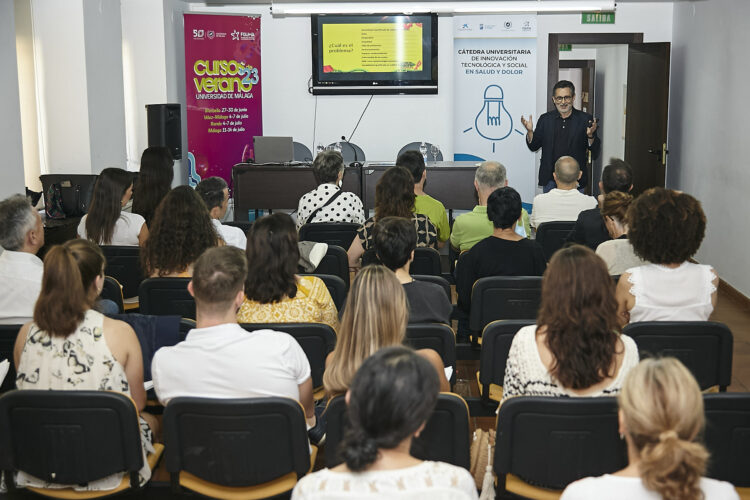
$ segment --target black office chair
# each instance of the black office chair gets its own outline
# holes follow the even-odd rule
[[[477,379],[482,402],[488,405],[493,405],[492,401],[498,402],[502,399],[504,378],[507,359],[514,336],[522,327],[534,324],[535,320],[496,320],[487,325],[482,332],[482,343],[480,355],[479,370],[477,374]]]
[[[360,226],[359,224],[342,222],[332,222],[328,223],[318,223],[306,224],[301,227],[299,233],[299,241],[312,241],[326,243],[330,245],[336,245],[347,250],[356,235],[356,231]]]
[[[706,420],[706,426],[703,440],[710,454],[708,464],[707,477],[730,482],[736,487],[741,498],[750,498],[750,452],[750,395],[746,393],[704,394],[704,408]]]
[[[679,359],[694,375],[703,391],[717,385],[722,393],[731,382],[732,369],[733,335],[726,325],[716,322],[655,322],[632,323],[623,328],[623,333],[631,336],[638,346],[640,357],[661,356],[670,356]]]
[[[410,274],[442,276],[442,269],[440,257],[440,253],[433,248],[427,247],[417,247],[414,253],[414,259],[411,264],[410,269]],[[370,248],[363,253],[362,258],[362,267],[372,264],[379,264],[380,262],[377,256],[375,248]]]
[[[446,279],[441,276],[435,275],[427,275],[417,274],[411,273],[411,277],[415,280],[428,282],[436,284],[442,287],[446,294],[449,302],[452,302],[450,283]]]
[[[246,235],[248,230],[252,227],[254,221],[227,221],[221,223],[228,226],[235,227],[241,229]]]
[[[412,142],[402,147],[399,151],[397,156],[399,156],[403,153],[407,151],[413,151],[420,152],[421,141],[419,142]],[[431,151],[432,143],[426,142],[425,143],[427,150],[426,156],[428,161],[433,161],[433,157]],[[443,155],[441,150],[437,155],[436,161],[443,161]]]
[[[316,447],[311,457],[307,436],[304,410],[298,402],[290,398],[274,397],[235,399],[217,399],[181,397],[172,399],[164,410],[163,423],[166,452],[165,459],[166,468],[170,475],[173,492],[179,493],[182,487],[212,498],[242,498],[246,499],[265,498],[290,491],[301,477],[308,473],[315,460]]]
[[[454,332],[449,325],[438,323],[425,323],[423,324],[408,324],[406,332],[406,343],[415,349],[432,349],[440,355],[444,366],[452,368],[452,374],[449,378],[451,385],[456,381],[456,341]]]
[[[0,386],[0,393],[15,389],[15,384],[16,374],[14,358],[14,348],[18,333],[23,325],[18,324],[16,325],[0,325],[0,360],[7,359],[10,364],[8,373]]]
[[[347,287],[343,279],[338,276],[326,274],[308,273],[300,273],[299,276],[315,276],[321,279],[325,284],[329,292],[338,311],[341,311],[346,299],[347,293],[348,292]]]
[[[84,484],[120,472],[126,473],[117,489],[97,492],[86,491],[78,492],[71,489],[26,488],[42,495],[61,498],[90,498],[109,495],[129,489],[139,489],[138,472],[143,464],[143,456],[138,412],[131,398],[121,393],[106,391],[74,391],[18,390],[4,394],[0,399],[0,468],[4,471],[6,483],[13,489],[12,480],[16,471],[22,471],[49,483],[66,484]],[[149,465],[153,470],[163,450],[163,445],[153,444],[156,452],[147,457]]]
[[[300,162],[312,162],[314,159],[313,155],[311,151],[307,146],[302,143],[293,140],[293,160]]]
[[[140,260],[140,248],[135,246],[121,246],[103,245],[101,248],[106,260],[105,275],[114,277],[123,287],[122,293],[124,298],[138,297],[138,289],[145,276],[141,267]]]
[[[154,315],[177,315],[186,318],[195,319],[196,315],[195,301],[188,291],[187,286],[192,278],[148,278],[142,282],[139,288],[139,309],[141,314]]]
[[[575,221],[554,221],[540,224],[536,231],[536,240],[542,247],[545,257],[548,262],[551,258],[556,251],[564,246],[568,234],[572,231],[575,226]]]
[[[186,318],[181,318],[179,327],[179,331],[180,341],[184,341],[187,335],[191,330],[196,328],[196,322],[194,319]]]
[[[341,147],[341,153],[344,161],[347,165],[350,163],[355,161],[363,163],[366,161],[366,156],[364,152],[361,147],[356,144],[344,141],[338,141]],[[328,145],[327,149],[333,148],[336,144],[335,142]]]
[[[317,396],[323,395],[320,391],[323,386],[323,377],[327,355],[334,350],[336,343],[336,333],[329,325],[320,323],[242,323],[241,327],[250,332],[258,330],[267,329],[284,332],[294,337],[305,353],[310,365],[313,388],[318,392]]]
[[[542,278],[537,276],[525,277],[494,276],[481,278],[475,282],[472,288],[469,323],[470,329],[474,334],[479,335],[485,326],[491,322],[500,319],[523,319],[532,320],[536,318],[541,298],[541,284]]]
[[[114,278],[109,276],[105,276],[105,279],[101,293],[99,298],[113,301],[118,307],[118,313],[122,314],[124,311],[124,306],[122,288],[121,284]]]
[[[335,245],[329,245],[326,254],[315,269],[314,274],[325,274],[337,276],[341,278],[345,285],[347,290],[349,289],[350,279],[347,253],[345,248]]]
[[[503,403],[498,414],[494,466],[497,479],[499,496],[508,492],[528,498],[548,498],[552,490],[562,490],[570,483],[580,478],[614,472],[627,466],[625,441],[619,439],[617,405],[615,398],[606,397],[588,398],[565,398],[532,396],[510,398]]]
[[[465,400],[456,394],[450,393],[441,393],[434,411],[419,437],[412,441],[411,455],[423,460],[440,461],[470,469],[470,448],[471,440],[469,428],[469,412]],[[349,424],[344,396],[337,396],[329,401],[326,410],[327,421],[325,455],[326,467],[331,468],[341,463],[339,446]]]

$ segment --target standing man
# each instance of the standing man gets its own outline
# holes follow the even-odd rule
[[[581,167],[582,175],[579,181],[579,191],[587,185],[587,151],[591,151],[593,161],[600,153],[601,143],[596,133],[598,121],[589,114],[573,108],[575,89],[572,81],[562,80],[554,84],[552,100],[557,110],[541,114],[535,130],[530,115],[527,121],[522,115],[521,120],[527,131],[526,139],[528,148],[532,151],[537,151],[541,146],[542,152],[540,163],[538,185],[543,187],[544,194],[556,186],[552,175],[555,162],[562,156],[572,156]]]

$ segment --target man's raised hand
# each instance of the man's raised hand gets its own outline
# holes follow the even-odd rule
[[[521,121],[524,126],[527,130],[529,132],[533,133],[533,122],[532,117],[530,114],[528,120],[525,119],[523,115],[521,117]]]

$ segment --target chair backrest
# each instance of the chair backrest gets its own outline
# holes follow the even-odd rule
[[[419,152],[421,142],[412,142],[402,147],[399,151],[397,157],[403,153],[407,151],[414,151]],[[433,158],[431,150],[432,143],[425,142],[427,149],[427,161],[433,161]],[[443,156],[442,151],[438,152],[435,162],[436,161],[443,161]]]
[[[19,390],[9,392],[0,397],[0,469],[7,471],[23,471],[47,482],[63,484],[83,484],[123,471],[131,473],[131,485],[138,485],[137,472],[143,464],[139,421],[136,407],[129,397],[121,393],[105,391],[72,391]]]
[[[710,394],[704,395],[704,404],[706,423],[704,442],[711,455],[708,464],[707,476],[713,478],[730,482],[736,487],[750,487],[750,452],[750,393],[727,393],[725,394]]]
[[[423,460],[440,461],[470,469],[470,448],[469,411],[465,401],[458,395],[451,393],[440,393],[436,407],[419,437],[413,440],[411,450],[412,455]],[[325,461],[326,467],[332,467],[342,462],[339,447],[345,432],[349,425],[346,404],[344,396],[337,396],[329,401],[326,411],[327,421],[325,455]]]
[[[412,272],[411,277],[415,280],[428,282],[436,284],[442,287],[446,294],[449,302],[452,302],[451,291],[450,283],[446,279],[441,276],[434,275],[430,275],[414,274]]]
[[[284,332],[294,337],[305,353],[311,368],[312,387],[317,388],[323,386],[323,375],[325,368],[325,363],[327,355],[334,350],[336,343],[336,333],[329,325],[320,323],[244,323],[240,325],[246,330],[251,331],[269,329]]]
[[[326,274],[340,277],[348,290],[350,283],[350,279],[347,253],[345,249],[337,245],[329,245],[325,255],[318,265],[314,272],[316,274]]]
[[[139,288],[139,310],[141,314],[154,315],[176,315],[187,318],[195,319],[196,315],[195,301],[188,291],[187,286],[192,278],[148,278],[142,282]]]
[[[575,226],[575,221],[553,221],[540,224],[536,231],[536,240],[542,247],[545,256],[548,262],[556,251],[564,246],[568,234],[572,231]]]
[[[619,439],[617,405],[615,398],[609,397],[583,398],[563,398],[532,396],[510,398],[503,403],[498,413],[494,466],[499,485],[504,485],[504,475],[511,473],[534,485],[555,489],[563,489],[571,482],[587,476],[597,476],[623,469],[627,464],[625,442]]]
[[[329,292],[338,311],[341,311],[346,299],[348,290],[346,285],[342,278],[335,275],[311,273],[299,273],[300,276],[315,276],[321,279],[325,284]]]
[[[164,410],[163,419],[166,470],[173,475],[185,471],[205,481],[228,487],[247,487],[271,481],[293,471],[300,478],[306,474],[310,466],[310,458],[304,411],[299,403],[293,399],[278,397],[234,399],[219,399],[180,397],[171,400]]]
[[[140,248],[133,246],[125,246],[103,245],[101,248],[106,260],[105,274],[114,278],[123,286],[122,293],[124,298],[130,298],[138,296],[138,290],[141,282],[145,277],[140,262]]]
[[[407,325],[406,336],[406,343],[414,349],[431,349],[437,352],[443,361],[444,366],[453,368],[453,377],[455,380],[456,364],[456,345],[455,334],[449,325],[438,323],[420,323]]]
[[[16,375],[15,364],[13,355],[14,347],[19,331],[23,325],[18,324],[16,325],[0,325],[0,360],[7,359],[10,365],[9,370],[4,380],[0,386],[0,393],[15,389],[15,379]]]
[[[235,227],[241,229],[246,235],[248,230],[252,227],[254,221],[227,221],[221,223],[228,226]]]
[[[419,247],[415,249],[414,258],[410,267],[410,274],[441,276],[442,272],[440,253],[433,248],[427,247]],[[381,264],[376,253],[376,249],[370,248],[363,253],[362,258],[362,266],[373,264]]]
[[[122,314],[124,310],[122,287],[118,280],[110,276],[105,276],[103,287],[99,298],[113,301],[118,307],[118,313]]]
[[[306,224],[301,227],[299,233],[299,241],[312,241],[326,243],[330,245],[336,245],[345,249],[348,249],[352,241],[356,235],[356,231],[360,226],[359,224],[342,222],[327,222],[323,223],[316,223]]]
[[[308,147],[302,143],[295,141],[293,143],[293,157],[294,161],[305,162],[312,162],[314,159],[312,153]]]
[[[541,297],[541,287],[542,277],[535,276],[527,277],[493,276],[481,278],[474,283],[471,296],[470,317],[470,330],[479,333],[490,322],[500,319],[536,319]]]
[[[366,156],[364,152],[361,147],[354,143],[343,141],[339,141],[338,143],[341,147],[341,154],[346,165],[354,161],[364,163],[366,160]],[[334,147],[337,143],[332,143],[328,145],[328,149]]]
[[[722,323],[714,322],[673,322],[648,322],[632,323],[623,328],[623,333],[631,336],[638,346],[640,357],[661,356],[670,356],[679,359],[694,375],[702,390],[718,385],[723,392],[731,382],[732,368],[733,336],[728,327]]]
[[[481,391],[482,400],[486,403],[490,403],[489,392],[489,384],[503,385],[507,359],[514,336],[522,327],[534,324],[535,320],[498,320],[492,322],[485,327],[482,333],[482,341],[479,368],[479,380],[485,390]]]

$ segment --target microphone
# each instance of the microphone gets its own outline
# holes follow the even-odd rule
[[[347,140],[345,136],[341,136],[341,140],[343,141],[350,147],[354,154],[354,161],[351,163],[355,163],[358,162],[357,153],[357,151],[355,147]]]

